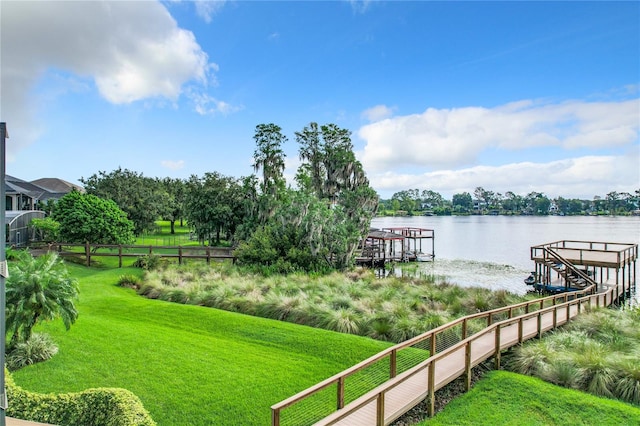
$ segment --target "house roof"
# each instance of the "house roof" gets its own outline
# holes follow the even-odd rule
[[[38,199],[48,191],[45,189],[39,186],[23,180],[16,178],[12,176],[6,175],[5,178],[5,191],[7,194],[18,193],[27,195],[32,198]]]
[[[50,199],[59,199],[74,188],[80,191],[85,191],[82,187],[72,184],[61,179],[53,178],[44,178],[29,182],[6,174],[5,179],[5,192],[8,194],[23,194],[35,200],[39,200],[44,201]]]
[[[42,178],[35,180],[31,181],[31,183],[46,189],[51,192],[60,193],[67,193],[75,189],[82,192],[84,190],[82,187],[58,178]]]

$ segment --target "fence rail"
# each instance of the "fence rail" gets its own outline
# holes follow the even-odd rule
[[[235,257],[230,247],[189,246],[128,245],[84,244],[62,243],[49,244],[44,250],[49,251],[56,251],[59,255],[64,256],[85,255],[87,267],[91,264],[91,257],[118,257],[119,261],[119,267],[122,267],[123,258],[130,257],[138,257],[148,255],[156,255],[160,257],[177,259],[180,264],[186,259],[204,259],[209,263],[213,260],[230,260],[235,263]]]

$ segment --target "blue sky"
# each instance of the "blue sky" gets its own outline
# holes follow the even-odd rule
[[[311,122],[332,123],[351,130],[355,151],[374,187],[384,199],[405,188],[432,189],[447,197],[479,186],[498,192],[543,192],[549,196],[592,198],[612,191],[632,192],[640,187],[640,2],[519,2],[237,1],[33,2],[1,1],[0,120],[8,122],[7,174],[28,180],[54,176],[76,183],[80,178],[122,167],[150,176],[186,178],[214,171],[238,177],[252,173],[253,135],[257,123],[277,123],[287,137],[287,175],[292,177],[298,164],[295,133]]]

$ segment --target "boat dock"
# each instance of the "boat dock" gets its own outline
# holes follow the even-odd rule
[[[356,264],[364,266],[381,267],[390,262],[432,261],[435,257],[435,250],[434,243],[435,237],[433,229],[429,229],[412,227],[391,227],[393,228],[371,229],[367,237],[362,243],[360,247],[361,252],[356,258]]]
[[[548,293],[556,293],[581,290],[591,285],[595,285],[597,290],[601,292],[610,287],[622,288],[623,293],[627,293],[636,288],[636,264],[638,256],[638,245],[631,243],[619,243],[584,241],[563,240],[531,247],[531,258],[535,263],[535,269],[525,282],[539,292]]]

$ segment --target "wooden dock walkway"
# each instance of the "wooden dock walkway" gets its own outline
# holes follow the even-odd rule
[[[272,406],[272,426],[307,425],[383,426],[389,424],[426,399],[430,416],[435,413],[435,392],[459,377],[465,377],[467,390],[471,387],[472,368],[492,358],[499,369],[501,352],[532,338],[539,338],[545,332],[565,324],[587,307],[607,307],[629,294],[636,281],[635,271],[638,245],[614,245],[593,248],[599,243],[591,243],[591,249],[599,252],[587,254],[589,247],[568,248],[566,242],[557,242],[558,247],[532,249],[532,260],[545,265],[549,254],[556,261],[565,262],[565,280],[570,274],[577,276],[587,284],[585,288],[468,316],[456,320],[402,343],[398,344],[279,403]],[[345,404],[346,382],[354,383],[358,374],[375,367],[388,369],[388,379]],[[397,374],[401,354],[429,347],[428,358]],[[335,407],[327,412],[326,402],[314,405],[312,400],[323,392],[326,397],[331,388],[335,388]],[[576,265],[600,268],[600,282],[594,280],[595,275],[579,269]],[[474,335],[468,335],[469,326],[479,321],[485,324]],[[602,267],[615,269],[615,278],[609,277],[609,269],[604,275]],[[441,349],[443,339],[453,342]],[[612,256],[606,251],[618,251],[618,255]],[[566,258],[557,253],[560,249]]]
[[[434,372],[433,385],[436,391],[461,376],[470,368],[496,356],[498,344],[502,351],[565,323],[579,313],[578,304],[574,303],[567,308],[561,307],[559,312],[554,309],[522,319],[508,320],[487,329],[431,358],[375,389],[338,411],[316,423],[316,425],[343,425],[343,426],[388,424],[395,420],[411,408],[429,396],[430,373]],[[378,423],[380,405],[384,418]]]

